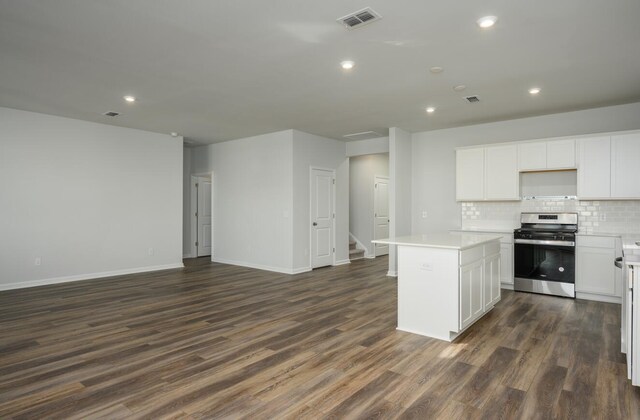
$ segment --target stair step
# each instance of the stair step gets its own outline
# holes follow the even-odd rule
[[[349,242],[349,247],[350,251],[352,249],[356,249],[356,243],[354,242]]]
[[[359,259],[364,258],[364,250],[357,249],[353,249],[349,251],[349,254],[350,260]]]

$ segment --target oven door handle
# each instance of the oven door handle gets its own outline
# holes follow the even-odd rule
[[[544,245],[567,246],[574,247],[576,242],[570,241],[565,241],[545,240],[515,239],[514,242],[516,244],[521,244]]]

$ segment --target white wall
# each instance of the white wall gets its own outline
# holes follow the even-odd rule
[[[390,146],[389,161],[390,183],[390,237],[396,237],[411,234],[412,190],[413,181],[412,176],[412,143],[411,134],[398,128],[390,128]],[[389,251],[389,275],[397,275],[397,250],[395,246],[390,246]]]
[[[183,229],[183,243],[182,247],[183,257],[192,257],[191,252],[192,241],[191,234],[191,208],[190,191],[191,185],[190,181],[191,167],[191,149],[184,146],[183,151]]]
[[[368,139],[364,140],[352,141],[346,143],[346,155],[350,157],[363,155],[389,153],[389,137],[382,137],[380,138]]]
[[[635,129],[640,128],[640,103],[622,105],[499,122],[417,133],[412,134],[413,157],[412,190],[412,233],[419,233],[459,228],[461,223],[460,206],[455,200],[455,147],[464,146],[593,133]],[[422,218],[422,211],[427,211],[427,218]]]
[[[215,144],[192,149],[191,174],[213,172],[213,220],[214,244],[212,259],[214,261],[291,273],[293,246],[292,216],[293,212],[292,130],[278,132]]]
[[[310,268],[309,250],[310,242],[310,166],[336,170],[336,229],[335,233],[336,253],[336,264],[344,263],[349,260],[348,250],[349,216],[349,159],[346,158],[344,142],[313,135],[299,131],[293,129],[293,192],[294,196],[293,231],[293,268],[295,272]]]
[[[0,108],[0,207],[0,290],[83,279],[115,274],[182,266],[182,138],[130,129],[4,108]],[[41,257],[41,266],[34,265],[36,257]]]
[[[373,245],[370,241],[374,239],[374,181],[376,176],[389,176],[389,154],[373,154],[354,157],[350,158],[349,199],[349,221],[350,233],[366,248],[364,256],[373,257]]]

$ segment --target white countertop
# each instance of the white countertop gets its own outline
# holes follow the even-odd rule
[[[462,250],[486,243],[499,240],[502,236],[500,235],[464,233],[460,233],[454,232],[450,233],[446,232],[436,232],[427,234],[404,236],[371,241],[373,243],[421,247],[451,249]]]
[[[456,232],[466,232],[489,233],[496,233],[511,234],[511,236],[514,232],[514,229],[496,228],[498,229],[484,228],[463,228],[459,229],[454,229],[451,231]]]
[[[640,255],[632,255],[628,256],[625,256],[624,260],[624,264],[629,265],[636,266],[640,266]]]

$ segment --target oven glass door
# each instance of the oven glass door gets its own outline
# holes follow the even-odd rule
[[[516,243],[514,247],[514,276],[520,278],[533,279],[571,283],[575,283],[575,247],[569,246],[546,245],[520,244]]]

